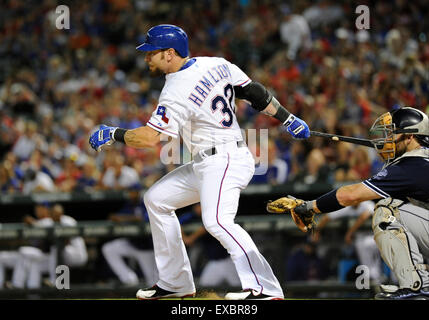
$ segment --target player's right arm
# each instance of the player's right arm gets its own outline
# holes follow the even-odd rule
[[[133,129],[127,129],[116,127],[110,127],[103,125],[90,136],[89,143],[97,152],[105,145],[109,145],[116,141],[124,143],[128,146],[135,148],[146,148],[155,147],[160,141],[161,133],[175,138],[179,138],[179,128],[182,122],[185,122],[189,116],[181,105],[171,100],[167,94],[163,91],[160,96],[160,100],[158,105],[153,112],[151,118],[147,121],[146,125]],[[165,92],[169,92],[168,87]],[[175,105],[174,109],[171,105]]]
[[[366,209],[358,218],[355,222],[348,230],[345,236],[345,240],[347,244],[353,243],[352,242],[352,238],[355,233],[363,224],[368,218],[372,216],[371,212],[367,210]]]
[[[89,142],[92,148],[99,152],[104,145],[109,145],[116,141],[119,141],[124,143],[128,146],[136,148],[142,148],[153,147],[157,145],[160,141],[160,132],[148,126],[144,126],[129,130],[121,128],[116,127],[112,127],[101,125],[99,129],[94,132],[90,137]]]
[[[260,83],[253,81],[244,86],[234,86],[234,90],[237,98],[246,100],[250,102],[252,107],[256,110],[277,119],[286,127],[288,132],[295,138],[300,139],[307,139],[310,135],[309,128],[305,121],[300,119],[286,110],[272,94]]]
[[[153,147],[157,145],[160,141],[160,132],[155,130],[148,126],[144,126],[129,130],[121,129],[125,131],[123,135],[124,143],[128,146],[136,148],[140,148]]]
[[[331,219],[329,216],[330,215],[324,215],[320,221],[318,223],[312,236],[312,241],[314,242],[318,242],[320,239],[321,230],[324,228]]]

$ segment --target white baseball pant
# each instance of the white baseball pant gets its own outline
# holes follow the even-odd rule
[[[70,267],[77,267],[82,266],[86,264],[88,260],[88,254],[85,242],[82,237],[76,237],[72,238],[68,244],[64,246],[62,256],[64,264]]]
[[[6,268],[13,269],[14,269],[18,261],[19,255],[18,251],[1,251],[0,254],[0,289],[4,287],[5,280],[5,276]]]
[[[180,224],[174,210],[196,203],[200,201],[202,210],[202,220],[206,230],[224,246],[231,256],[239,276],[243,289],[248,288],[272,296],[283,297],[282,289],[270,266],[258,250],[248,233],[234,221],[237,212],[240,193],[242,189],[246,188],[255,170],[253,157],[247,147],[238,148],[236,142],[216,147],[217,153],[211,156],[206,156],[199,162],[192,161],[174,170],[163,177],[152,186],[144,195],[144,201],[149,214],[155,257],[160,279],[156,284],[163,289],[176,292],[184,292],[195,291],[195,287],[190,262],[181,235]]]
[[[120,238],[108,242],[103,245],[102,250],[103,254],[111,269],[123,284],[132,285],[140,283],[138,277],[134,271],[125,263],[124,258],[132,258],[138,261],[139,266],[143,273],[146,283],[153,285],[158,279],[158,274],[155,263],[155,259],[153,250],[142,250],[135,248],[126,238]]]
[[[356,252],[360,263],[368,267],[371,279],[377,283],[381,282],[382,270],[381,257],[377,246],[372,233],[360,232],[356,234],[355,242]]]
[[[55,283],[56,254],[52,249],[50,253],[45,253],[38,248],[29,246],[24,246],[19,248],[19,258],[13,273],[12,280],[12,285],[17,288],[24,288],[26,283],[28,289],[41,288],[41,277],[42,273],[49,273],[51,283]]]

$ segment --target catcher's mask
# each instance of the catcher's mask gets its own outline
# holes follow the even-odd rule
[[[406,138],[406,134],[413,134],[419,144],[425,147],[429,147],[429,120],[426,114],[414,108],[408,107],[404,107],[393,111],[385,113],[376,119],[370,130],[370,134],[374,137],[371,141],[374,145],[375,149],[385,162],[388,165],[396,156],[396,144]],[[396,139],[395,134],[405,134],[398,139]]]

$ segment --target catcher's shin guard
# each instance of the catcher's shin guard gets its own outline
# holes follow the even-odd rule
[[[372,225],[375,241],[379,249],[381,256],[385,262],[394,273],[398,279],[400,288],[408,288],[414,290],[419,290],[422,285],[422,279],[417,271],[422,265],[423,261],[416,261],[416,257],[412,258],[412,254],[410,248],[410,241],[409,236],[404,228],[397,219],[398,215],[398,211],[397,207],[402,203],[388,198],[377,203],[373,216]]]

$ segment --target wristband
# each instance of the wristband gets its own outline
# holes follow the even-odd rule
[[[117,128],[116,129],[115,128],[111,134],[111,138],[115,141],[117,141],[125,143],[124,136],[127,131],[128,131],[127,129]]]
[[[296,118],[296,116],[293,116],[295,115],[289,113],[287,118],[283,121],[283,125],[287,127],[289,127]]]
[[[285,124],[285,123],[291,114],[284,108],[280,106],[276,113],[273,117],[280,121],[281,123]]]
[[[316,203],[317,207],[322,213],[326,213],[336,211],[341,209],[345,207],[338,202],[336,195],[337,189],[335,189],[323,195],[316,199]]]

